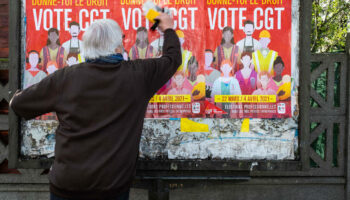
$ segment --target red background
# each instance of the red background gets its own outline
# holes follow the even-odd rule
[[[191,12],[187,12],[188,29],[183,31],[185,35],[185,42],[183,48],[192,51],[193,55],[198,59],[200,69],[204,67],[204,49],[210,49],[214,51],[221,42],[222,36],[222,31],[218,27],[218,19],[216,19],[216,25],[214,30],[210,30],[208,8],[211,8],[212,12],[214,8],[247,8],[243,15],[248,20],[254,21],[253,12],[258,7],[264,10],[268,7],[274,8],[279,7],[285,8],[281,16],[281,29],[277,30],[277,12],[271,16],[274,20],[274,29],[269,31],[271,35],[271,41],[269,48],[278,52],[285,64],[285,68],[283,74],[291,75],[291,29],[292,25],[291,14],[291,0],[284,0],[282,4],[276,5],[261,5],[262,0],[247,0],[245,5],[239,5],[232,3],[238,1],[228,1],[235,5],[207,5],[208,2],[214,0],[192,0],[196,4],[186,5],[175,5],[176,0],[168,0],[173,4],[164,6],[178,9],[181,7],[185,8],[192,7],[197,7],[198,9],[195,13],[195,29],[191,30]],[[132,29],[132,24],[130,24],[129,30],[125,30],[122,12],[122,8],[126,9],[141,8],[141,5],[121,5],[121,1],[128,1],[126,0],[108,0],[108,6],[44,6],[31,5],[33,0],[26,0],[26,19],[27,25],[26,52],[33,50],[40,52],[42,48],[46,45],[47,37],[47,32],[43,27],[43,24],[38,32],[35,28],[33,9],[37,9],[38,14],[40,9],[72,9],[72,13],[68,16],[74,21],[79,22],[79,10],[84,9],[90,11],[93,9],[108,9],[111,11],[107,14],[107,18],[111,18],[118,22],[122,29],[125,35],[124,44],[125,49],[129,52],[130,49],[135,42],[136,34],[136,30]],[[236,43],[245,37],[244,31],[239,29],[239,12],[236,10],[234,33],[234,41]],[[70,39],[70,33],[64,30],[64,15],[62,12],[60,18],[61,24],[60,39],[61,44]],[[153,32],[149,31],[149,39],[150,43],[159,37],[158,31]],[[253,37],[259,41],[259,34],[263,29],[254,31]],[[228,13],[227,21],[229,27],[231,24],[231,11],[227,11]],[[53,27],[57,28],[57,21],[54,14]],[[146,20],[142,15],[142,26],[146,26]],[[83,32],[82,30],[78,38],[82,38]],[[257,2],[261,4],[249,4],[252,2]],[[178,15],[173,18],[178,21]],[[87,0],[80,0],[86,4]],[[95,19],[103,18],[101,15]],[[258,17],[258,21],[264,18]],[[132,16],[129,21],[132,22]],[[74,5],[75,0],[72,0]]]
[[[239,8],[244,7],[248,9],[245,13],[245,17],[253,21],[253,10],[258,7],[264,9],[268,7],[276,7],[271,5],[250,5],[248,0],[248,5],[206,5],[207,1],[201,1],[197,0],[195,5],[174,5],[175,0],[169,0],[173,4],[167,6],[176,8],[183,7],[198,7],[198,10],[195,15],[196,19],[195,30],[183,30],[185,37],[184,49],[190,50],[199,59],[197,59],[202,67],[204,63],[204,49],[212,49],[214,52],[216,47],[220,44],[222,32],[217,26],[218,22],[216,22],[216,27],[214,30],[210,30],[209,25],[208,8],[212,9],[225,7],[226,8],[232,7]],[[72,9],[71,17],[73,21],[79,22],[78,17],[79,10],[84,8],[88,10],[97,9],[110,9],[110,13],[106,17],[116,20],[124,31],[125,36],[124,45],[126,50],[129,51],[132,45],[135,43],[136,31],[131,28],[127,31],[125,31],[121,9],[122,8],[140,8],[140,5],[120,5],[121,0],[116,1],[108,0],[108,6],[92,7],[87,6],[83,7],[73,6],[32,6],[32,0],[27,0],[26,10],[27,24],[27,52],[33,49],[39,51],[46,45],[47,33],[41,25],[41,30],[36,31],[35,28],[33,13],[33,8],[39,9],[41,8],[45,9],[47,8],[56,9],[61,8],[63,9],[68,8]],[[275,22],[275,30],[268,30],[271,34],[271,41],[269,48],[278,52],[285,64],[284,74],[291,74],[291,1],[284,0],[282,5],[275,5],[286,9],[282,12],[282,25],[281,30],[277,30],[276,26],[277,20],[277,15],[273,15]],[[245,37],[244,31],[238,29],[239,20],[238,17],[238,11],[236,11],[234,34],[235,42],[236,43]],[[60,32],[60,38],[61,44],[71,38],[69,32],[61,29]],[[160,36],[157,31],[154,32],[149,32],[149,41],[151,42]],[[255,30],[253,37],[258,40],[259,38],[259,34],[261,30]],[[227,20],[229,26],[231,23],[231,13],[229,10]],[[61,26],[63,27],[64,16],[62,12],[61,15]],[[55,29],[57,22],[56,17],[55,16],[53,22]],[[145,26],[145,20],[142,15],[142,26]],[[190,11],[186,14],[190,22]],[[79,38],[83,36],[83,31],[81,31]],[[174,20],[178,20],[178,16],[174,16]],[[189,23],[188,27],[190,28],[191,24]],[[102,17],[94,17],[97,19]]]

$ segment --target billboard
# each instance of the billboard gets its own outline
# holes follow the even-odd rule
[[[298,1],[290,0],[152,0],[158,5],[169,8],[174,18],[174,28],[181,42],[182,63],[177,72],[151,99],[146,112],[145,135],[150,132],[154,140],[159,141],[154,135],[156,124],[174,124],[168,129],[163,127],[158,131],[163,132],[169,131],[175,133],[161,142],[164,149],[153,155],[153,150],[140,150],[141,154],[157,156],[166,154],[170,158],[192,158],[191,156],[181,155],[180,149],[172,149],[171,144],[178,146],[179,139],[181,145],[193,146],[193,140],[201,143],[210,145],[226,137],[228,145],[241,138],[240,133],[246,132],[242,145],[257,140],[256,146],[266,146],[265,150],[283,148],[283,144],[275,141],[289,142],[287,153],[280,158],[294,158],[296,122],[297,112],[297,98],[298,72],[296,63],[297,25]],[[28,88],[56,70],[85,62],[82,37],[85,31],[94,20],[106,18],[114,19],[121,27],[125,36],[123,43],[124,47],[123,56],[125,60],[156,58],[162,56],[163,36],[159,31],[149,31],[151,24],[143,15],[141,6],[147,0],[25,0],[26,31],[25,40],[26,62],[23,67],[22,88]],[[53,134],[56,116],[50,113],[24,123],[24,140],[23,151],[30,155],[39,154],[52,155],[54,138],[46,136]],[[274,133],[266,137],[266,133],[271,133],[280,129],[265,130],[260,128],[263,123],[282,127],[289,134],[276,140]],[[35,153],[30,154],[29,145],[34,146],[30,139],[25,139],[28,134],[35,138],[47,137]],[[183,133],[207,133],[200,136],[188,136],[193,139],[186,139],[175,134],[177,127]],[[252,153],[241,157],[232,151],[221,158],[253,158]],[[227,135],[213,133],[223,126],[230,127]],[[212,155],[204,156],[205,152],[196,154],[195,158],[217,157]],[[200,123],[205,124],[205,128],[189,128],[186,132],[185,127],[201,127]],[[261,158],[278,158],[267,154]],[[266,145],[259,142],[263,138],[267,139]],[[149,144],[143,145],[141,140],[141,148],[147,149]],[[223,143],[214,150],[226,147]],[[186,122],[187,118],[194,119]]]

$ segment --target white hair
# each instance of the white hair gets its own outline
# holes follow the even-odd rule
[[[115,54],[115,49],[122,46],[122,32],[120,27],[117,22],[111,19],[101,19],[95,21],[90,25],[86,31],[83,36],[83,47],[84,57],[88,59],[94,59],[110,55]]]

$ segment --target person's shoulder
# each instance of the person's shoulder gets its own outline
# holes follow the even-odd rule
[[[122,61],[121,64],[125,66],[142,65],[144,63],[143,60],[144,59],[132,59],[134,60]]]
[[[79,79],[82,75],[83,74],[90,73],[92,72],[88,72],[92,70],[92,67],[95,65],[92,63],[83,62],[81,63],[75,64],[71,66],[67,66],[63,68],[56,71],[55,70],[56,75],[59,79],[66,80],[78,78]]]
[[[120,67],[122,70],[129,71],[137,72],[138,71],[142,71],[146,70],[146,69],[150,62],[148,62],[145,60],[153,59],[155,58],[148,58],[146,59],[137,59],[133,60],[125,61],[120,62]]]
[[[80,73],[78,72],[82,70],[87,70],[87,67],[88,63],[84,62],[76,64],[75,64],[71,66],[67,66],[61,69],[60,69],[56,71],[60,71],[60,75],[67,75],[69,72],[70,74],[76,72]]]

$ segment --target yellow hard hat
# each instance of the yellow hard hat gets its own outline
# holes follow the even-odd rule
[[[260,32],[259,38],[270,38],[271,36],[269,32],[270,31],[264,30]]]
[[[183,31],[179,30],[176,30],[176,33],[179,38],[184,38],[184,34]]]

